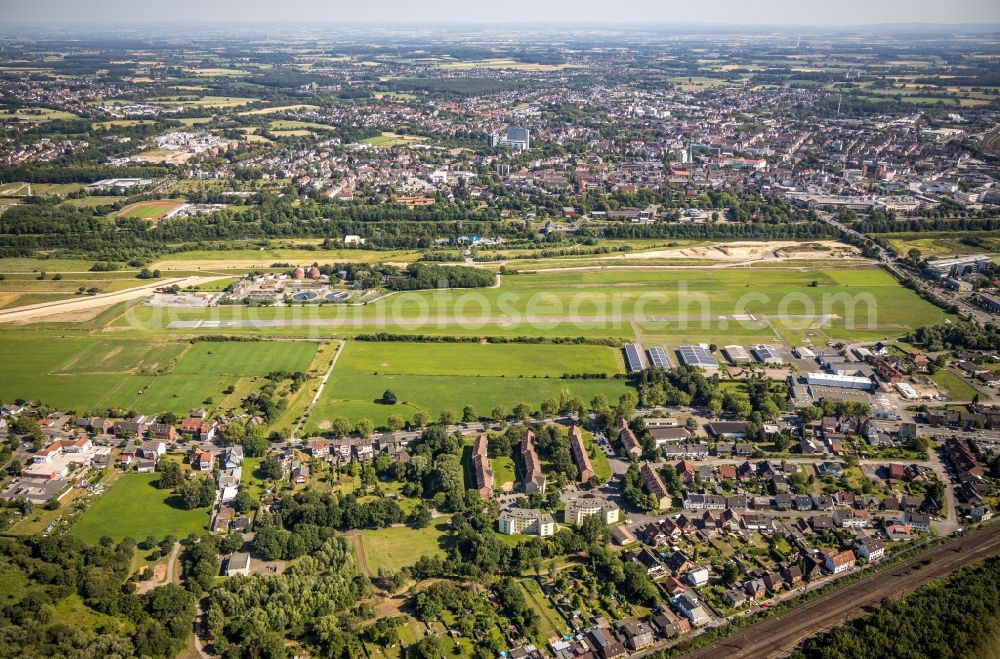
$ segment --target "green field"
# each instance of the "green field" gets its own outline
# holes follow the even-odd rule
[[[129,536],[139,541],[149,535],[159,539],[171,534],[180,537],[206,531],[209,523],[209,509],[182,510],[174,505],[172,490],[160,490],[154,485],[158,478],[158,474],[124,474],[76,523],[71,532],[89,543],[97,543],[102,536],[108,536],[117,541]]]
[[[401,135],[391,132],[384,132],[380,135],[362,140],[362,143],[383,147],[405,146],[414,143],[425,141],[429,138],[417,136]]]
[[[348,343],[338,362],[336,375],[434,375],[490,377],[558,377],[564,374],[591,373],[615,374],[623,371],[619,351],[612,347],[577,345],[487,344],[477,343],[420,343],[352,341]]]
[[[124,210],[117,214],[117,217],[132,219],[149,219],[156,218],[174,209],[182,202],[178,201],[165,201],[159,202],[141,202]]]
[[[4,377],[0,379],[0,400],[21,398],[43,402],[61,409],[101,412],[110,406],[150,413],[169,411],[180,414],[205,406],[210,408],[223,402],[225,388],[247,389],[250,378],[278,370],[306,371],[318,344],[307,342],[242,342],[236,343],[202,342],[193,344],[167,341],[151,342],[118,337],[100,340],[86,336],[48,336],[44,351],[38,349],[38,341],[33,335],[14,332],[0,332],[0,363],[4,363]]]
[[[399,414],[409,420],[418,409],[436,416],[446,409],[460,414],[464,405],[472,405],[479,415],[488,417],[495,406],[502,406],[508,411],[520,401],[534,406],[548,398],[558,399],[560,390],[566,389],[588,401],[599,392],[615,398],[626,389],[623,380],[560,379],[563,373],[598,372],[615,373],[620,371],[618,351],[602,346],[498,344],[372,343],[349,341],[319,402],[310,417],[309,426],[321,432],[334,417],[367,418],[383,425],[390,414]],[[398,402],[390,406],[376,402],[387,388],[396,393]]]
[[[313,331],[338,335],[382,331],[474,336],[499,335],[632,337],[637,329],[648,337],[682,337],[677,343],[711,334],[721,342],[729,335],[752,340],[772,337],[775,332],[765,327],[768,321],[789,332],[815,331],[816,339],[897,338],[918,326],[942,322],[946,314],[899,284],[891,275],[875,267],[856,266],[849,268],[761,268],[752,272],[742,269],[637,270],[628,268],[504,275],[500,287],[468,290],[418,291],[394,294],[363,306],[342,306],[248,309],[235,307],[206,310],[178,310],[172,317],[178,320],[259,318],[280,321],[267,331],[282,332],[284,326],[295,327],[296,319],[308,319]],[[141,308],[134,318],[144,321]]]
[[[878,234],[880,238],[886,239],[898,255],[905,256],[911,248],[919,249],[923,258],[934,257],[943,257],[982,253],[991,253],[1000,255],[1000,232],[990,232],[969,232],[957,233],[953,232],[935,233],[900,234]]]
[[[413,565],[422,556],[443,555],[442,540],[448,528],[448,517],[438,517],[428,526],[422,529],[416,529],[409,527],[392,527],[374,530],[363,530],[359,532],[361,546],[363,550],[363,560],[366,564],[370,574],[377,574],[380,567],[394,570]]]
[[[317,343],[288,341],[270,341],[268,342],[199,342],[194,344],[174,369],[174,373],[181,374],[204,375],[265,375],[273,371],[306,372],[317,349]]]
[[[931,380],[945,391],[951,400],[960,401],[971,401],[977,390],[954,373],[946,370],[939,370],[938,372],[930,376]]]

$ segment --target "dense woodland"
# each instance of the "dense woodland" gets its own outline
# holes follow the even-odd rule
[[[88,545],[73,535],[53,535],[24,538],[0,538],[0,578],[4,583],[0,612],[0,657],[47,656],[104,657],[173,657],[185,646],[191,630],[195,612],[195,597],[177,585],[166,585],[143,595],[136,594],[133,580],[126,579],[136,547],[134,541],[127,539],[117,544],[103,540],[99,545]],[[93,624],[79,625],[80,618],[93,619]]]

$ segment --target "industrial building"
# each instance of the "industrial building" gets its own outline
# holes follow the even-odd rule
[[[781,365],[785,362],[773,346],[765,344],[761,344],[752,347],[752,351],[754,356],[760,363],[768,365]]]
[[[869,391],[873,389],[873,384],[870,378],[857,376],[841,375],[836,375],[823,372],[811,372],[806,375],[807,379],[807,383],[811,386],[821,386],[838,388],[855,389]]]
[[[748,364],[751,360],[750,355],[744,347],[737,345],[730,345],[724,347],[722,351],[726,359],[733,364]]]
[[[638,350],[634,344],[628,343],[630,344],[625,344],[623,348],[627,367],[630,372],[637,372],[643,370],[643,365]]]
[[[650,364],[653,367],[664,369],[669,369],[669,364],[665,350],[661,347],[652,347],[646,350]]]
[[[984,253],[951,258],[931,260],[925,262],[925,268],[933,275],[939,278],[956,277],[975,272],[982,272],[992,263],[992,259]]]
[[[718,369],[719,365],[717,361],[706,346],[698,345],[683,345],[677,348],[677,354],[683,365],[699,367],[708,370]]]

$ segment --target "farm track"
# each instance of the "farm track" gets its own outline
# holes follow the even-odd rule
[[[759,659],[787,656],[805,639],[864,615],[866,607],[878,606],[886,600],[907,595],[929,582],[949,576],[962,567],[1000,554],[1000,525],[994,525],[934,548],[887,570],[874,573],[856,582],[800,605],[773,618],[767,619],[684,656],[690,659],[707,659],[724,656],[728,659]]]
[[[181,287],[195,286],[212,281],[221,277],[187,277],[185,278],[163,279],[149,284],[111,293],[80,297],[13,308],[8,310],[0,310],[0,323],[15,321],[30,321],[37,318],[51,315],[74,312],[101,307],[106,307],[124,301],[149,296],[158,288],[170,286],[175,284]]]

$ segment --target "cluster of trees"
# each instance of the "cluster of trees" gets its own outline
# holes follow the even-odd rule
[[[401,277],[389,277],[385,283],[387,288],[399,291],[444,288],[480,288],[492,286],[497,282],[493,273],[483,269],[464,266],[442,266],[419,262],[408,265]]]
[[[1000,344],[1000,328],[993,325],[982,327],[973,323],[961,321],[956,323],[922,326],[906,337],[907,342],[923,346],[929,351],[938,351],[947,349],[962,350],[993,350]]]
[[[128,538],[116,544],[108,538],[93,546],[69,534],[22,538],[0,538],[0,570],[19,586],[8,592],[0,609],[0,656],[139,656],[162,657],[175,656],[185,645],[195,614],[194,597],[177,585],[168,584],[141,595],[136,594],[134,586],[126,581],[136,542]],[[57,609],[66,597],[80,597],[85,607],[114,618],[118,625],[89,625],[83,618],[65,619],[58,616]]]
[[[224,657],[268,657],[272,659],[283,659],[291,655],[284,639],[302,641],[316,656],[339,657],[346,656],[352,640],[352,633],[345,621],[346,613],[361,598],[370,594],[371,586],[368,578],[356,573],[352,549],[343,537],[332,537],[280,575],[237,577],[230,578],[210,592],[206,609],[206,621],[213,654]]]
[[[871,659],[932,656],[946,658],[985,656],[996,643],[996,622],[1000,614],[1000,558],[991,558],[986,561],[964,569],[945,581],[938,581],[924,587],[904,599],[890,602],[874,613],[809,639],[793,656],[799,659]]]
[[[747,393],[734,389],[722,389],[718,374],[707,377],[697,368],[685,366],[670,370],[652,368],[643,370],[638,377],[639,398],[644,406],[675,405],[679,406],[698,405],[706,407],[711,415],[717,416],[725,410],[740,418],[748,419],[757,424],[777,418],[784,406],[787,394],[783,388],[773,387],[763,375],[751,377],[747,382]]]
[[[527,336],[510,337],[504,336],[472,336],[403,334],[383,333],[361,334],[354,337],[355,341],[378,342],[437,343],[455,343],[530,344],[576,345],[592,345],[616,347],[620,347],[623,342],[619,339],[604,337],[561,337]]]

